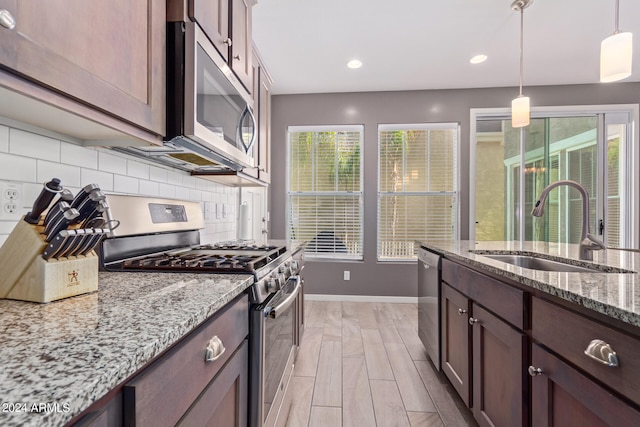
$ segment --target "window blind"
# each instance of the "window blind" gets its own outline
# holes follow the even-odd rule
[[[377,257],[379,261],[399,261],[416,259],[417,251],[414,240],[454,240],[457,235],[458,201],[457,157],[458,135],[458,125],[454,123],[440,124],[392,125],[378,125],[379,155],[378,172],[378,230]]]
[[[363,133],[363,126],[320,126],[310,127],[290,126],[288,130],[287,203],[288,219],[288,239],[295,243],[307,241],[306,254],[322,258],[362,259],[362,221],[363,217],[361,152]]]

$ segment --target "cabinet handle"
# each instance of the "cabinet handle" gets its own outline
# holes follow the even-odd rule
[[[537,368],[533,366],[529,366],[528,368],[528,372],[531,377],[535,377],[541,375],[543,372],[541,368]]]
[[[205,362],[211,362],[216,360],[220,358],[224,353],[226,349],[218,336],[214,336],[209,342],[206,349],[205,356]]]
[[[241,58],[242,57],[238,54],[234,56],[234,59],[239,61]]]
[[[465,314],[466,312],[467,314],[467,310],[460,308],[458,310],[458,314],[461,315]]]
[[[610,345],[602,340],[598,339],[593,339],[589,344],[584,353],[588,357],[602,364],[606,365],[610,367],[619,367],[619,361],[616,353]]]
[[[10,12],[4,9],[0,9],[0,25],[5,28],[11,30],[15,29],[16,21],[15,19]]]
[[[475,325],[474,324],[479,322],[480,321],[476,318],[470,317],[468,321],[471,326]]]
[[[227,45],[229,47],[233,46],[232,45],[232,39],[230,38],[226,38],[228,39],[223,40],[223,44]]]

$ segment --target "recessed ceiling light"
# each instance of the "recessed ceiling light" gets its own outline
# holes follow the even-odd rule
[[[362,66],[362,62],[356,59],[355,59],[348,61],[347,65],[349,68],[354,69],[360,68]]]
[[[471,58],[469,62],[473,64],[479,64],[487,60],[487,55],[481,54],[480,54]]]

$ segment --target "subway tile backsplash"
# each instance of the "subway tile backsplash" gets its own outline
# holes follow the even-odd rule
[[[208,243],[236,239],[236,213],[240,190],[200,178],[192,177],[188,173],[148,163],[121,153],[113,152],[105,148],[88,148],[11,127],[0,125],[0,181],[22,184],[21,214],[27,214],[40,191],[43,183],[54,177],[60,178],[63,184],[75,193],[83,186],[90,183],[96,183],[106,192],[182,199],[200,202],[203,207],[205,202],[224,205],[226,216],[218,218],[205,218],[205,227],[201,232],[201,242]],[[17,221],[0,220],[0,245],[4,243]]]

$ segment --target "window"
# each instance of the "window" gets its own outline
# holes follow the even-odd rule
[[[440,124],[392,125],[379,125],[378,130],[379,147],[378,180],[378,241],[377,256],[379,261],[399,261],[416,259],[417,250],[414,240],[453,240],[457,239],[458,193],[457,158],[458,136],[458,123]]]
[[[293,242],[308,241],[306,253],[311,256],[322,258],[361,260],[363,256],[362,243],[362,222],[363,216],[361,151],[363,136],[363,126],[317,126],[309,127],[289,126],[288,132],[287,203],[288,218],[287,239]]]

